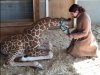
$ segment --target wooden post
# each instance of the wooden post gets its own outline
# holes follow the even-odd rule
[[[39,0],[33,0],[33,21],[35,21],[39,19],[40,17],[39,11],[40,13],[39,8]]]

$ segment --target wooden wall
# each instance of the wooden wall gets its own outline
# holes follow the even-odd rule
[[[70,6],[74,3],[74,0],[49,0],[49,16],[54,17],[65,17],[66,18],[71,17],[68,10]]]
[[[16,22],[12,23],[0,23],[1,24],[0,27],[0,41],[8,36],[15,34],[22,33],[25,28],[27,28],[32,25],[32,22]]]

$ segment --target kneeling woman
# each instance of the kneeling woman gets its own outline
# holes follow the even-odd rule
[[[71,55],[76,57],[89,56],[97,56],[97,50],[98,48],[96,40],[92,32],[91,27],[91,20],[88,14],[86,13],[84,8],[76,4],[73,4],[69,9],[69,11],[72,16],[72,17],[77,18],[77,23],[76,21],[77,25],[75,30],[70,33],[72,34],[67,35],[71,38],[72,38],[71,44],[70,45],[67,49],[67,52],[71,54]]]

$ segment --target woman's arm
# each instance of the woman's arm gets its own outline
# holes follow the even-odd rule
[[[77,39],[87,36],[91,27],[91,23],[89,19],[90,18],[84,18],[82,21],[82,30],[83,28],[82,32],[71,33],[70,36],[71,37],[75,39]]]

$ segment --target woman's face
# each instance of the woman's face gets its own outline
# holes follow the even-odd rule
[[[75,11],[77,12],[71,12],[69,13],[73,16],[72,17],[76,18],[78,16],[79,12],[80,11]]]

